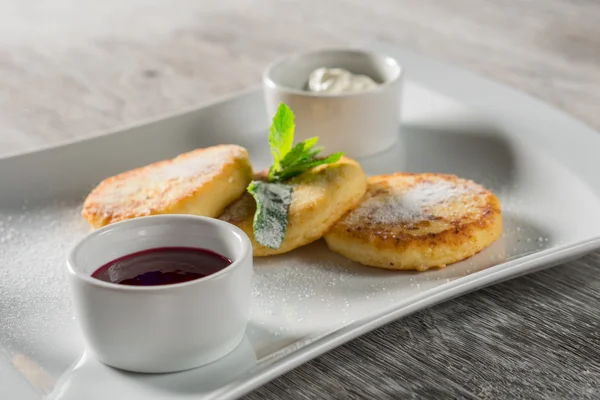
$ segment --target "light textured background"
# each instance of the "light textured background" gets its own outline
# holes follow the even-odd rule
[[[301,1],[247,0],[223,0],[215,2],[192,0],[52,0],[0,0],[0,155],[29,150],[170,113],[258,83],[261,70],[277,56],[318,46],[353,44],[364,39],[376,38],[480,72],[494,79],[515,86],[561,108],[600,130],[600,0],[380,0],[376,1],[306,0]],[[252,399],[313,398],[600,398],[600,299],[599,254],[595,254],[570,264],[493,287],[425,311],[378,330],[292,372],[247,397]]]

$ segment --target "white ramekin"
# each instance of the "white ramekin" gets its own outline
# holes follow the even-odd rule
[[[319,145],[324,147],[324,154],[342,151],[349,157],[358,158],[372,155],[390,148],[398,139],[400,131],[400,113],[403,70],[396,60],[385,55],[368,51],[348,49],[327,49],[308,52],[282,58],[269,66],[263,74],[263,85],[267,111],[270,117],[274,115],[279,104],[284,103],[289,106],[295,115],[295,141],[301,141],[314,136],[319,136]],[[311,72],[319,67],[336,68],[344,68],[355,74],[365,74],[380,83],[377,88],[360,92],[333,94],[316,93],[304,90]]]
[[[243,339],[249,315],[253,271],[251,242],[238,227],[216,219],[185,215],[160,215],[132,219],[108,225],[87,235],[70,251],[67,264],[76,317],[89,349],[101,361],[113,367],[136,372],[154,373],[173,372],[205,365],[222,357],[234,350]],[[233,263],[222,270],[203,278],[178,284],[142,287],[122,285],[102,281],[90,276],[98,268],[117,258],[140,251],[160,247],[193,247],[209,249],[230,259]]]

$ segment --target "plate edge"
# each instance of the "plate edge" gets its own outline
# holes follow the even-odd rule
[[[413,301],[398,308],[385,310],[372,317],[356,321],[340,329],[333,330],[297,351],[287,354],[270,364],[264,366],[258,371],[247,378],[241,377],[221,388],[206,398],[212,400],[230,400],[238,398],[290,371],[295,368],[348,342],[387,324],[446,301],[477,291],[496,284],[556,266],[573,258],[578,258],[596,250],[600,249],[600,235],[591,239],[583,240],[574,244],[558,247],[542,252],[526,256],[507,263],[512,265],[508,266],[504,263],[469,275],[470,279],[466,282],[460,282],[460,279],[446,285],[442,285],[416,296]]]

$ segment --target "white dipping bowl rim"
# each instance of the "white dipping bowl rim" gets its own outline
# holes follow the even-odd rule
[[[394,58],[386,54],[358,48],[321,48],[323,49],[311,50],[280,57],[267,66],[262,75],[263,84],[271,88],[275,88],[299,95],[310,97],[324,97],[337,98],[363,95],[369,93],[375,93],[386,90],[388,86],[392,85],[403,78],[403,68],[399,62]],[[378,82],[376,87],[365,90],[353,92],[335,93],[312,92],[312,91],[295,88],[277,81],[272,75],[281,68],[288,68],[287,64],[296,62],[299,60],[315,56],[325,55],[323,54],[352,54],[369,58],[378,58],[386,64],[395,69],[394,77],[386,80],[382,82]],[[343,64],[338,66],[338,68],[344,68]],[[309,77],[308,75],[304,78],[308,81]]]
[[[69,253],[67,260],[67,268],[70,274],[93,285],[116,291],[134,291],[155,292],[169,290],[173,291],[184,287],[201,284],[205,284],[209,281],[231,272],[239,267],[244,259],[251,258],[252,247],[248,236],[237,226],[215,218],[182,214],[159,214],[129,219],[109,224],[89,233],[75,244]],[[107,282],[96,278],[77,269],[76,257],[85,245],[97,237],[113,230],[127,226],[135,228],[137,224],[140,228],[161,220],[167,221],[171,220],[178,221],[184,220],[202,222],[207,225],[212,224],[229,231],[240,240],[242,248],[240,253],[236,258],[230,257],[231,264],[213,274],[186,282],[164,285],[144,286],[122,285],[117,283]],[[214,251],[213,249],[205,248],[207,250]],[[206,229],[211,229],[208,225]]]

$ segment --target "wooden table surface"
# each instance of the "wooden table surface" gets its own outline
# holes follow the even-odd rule
[[[265,65],[280,55],[319,46],[352,44],[373,37],[465,67],[533,94],[600,129],[600,2],[589,0],[435,0],[325,1],[223,0],[209,3],[195,0],[124,0],[120,1],[56,0],[51,2],[0,0],[0,155],[34,149],[78,137],[83,137],[182,109],[256,84]],[[248,395],[247,399],[444,398],[600,398],[600,254],[593,254],[578,261],[492,287],[424,311],[377,330],[299,368]]]

